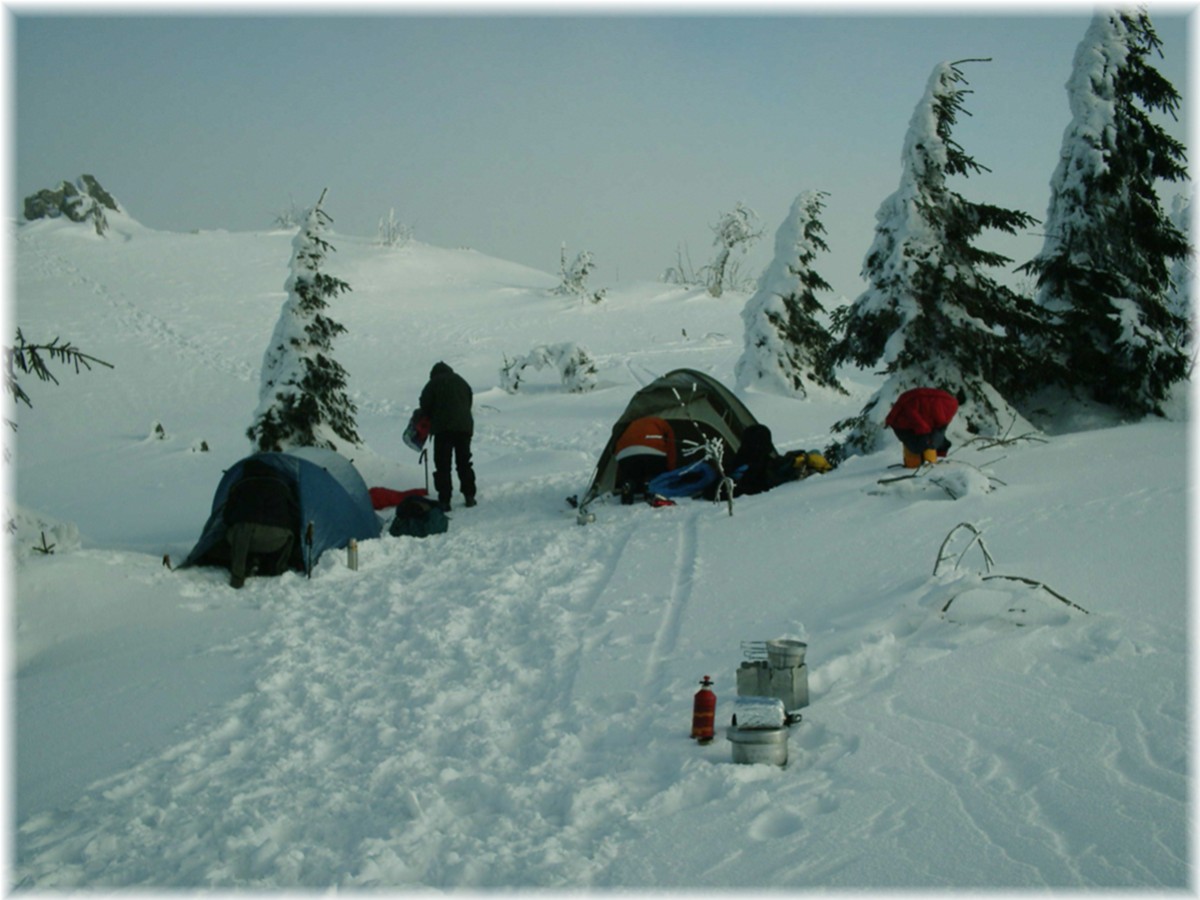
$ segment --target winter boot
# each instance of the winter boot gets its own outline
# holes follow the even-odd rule
[[[935,464],[938,460],[938,455],[936,449],[928,448],[923,451],[922,457],[924,462],[930,464]]]
[[[907,446],[903,446],[903,463],[905,468],[914,469],[919,467],[922,462],[922,457],[912,451]]]

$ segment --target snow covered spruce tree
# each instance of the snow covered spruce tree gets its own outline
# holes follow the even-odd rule
[[[1172,222],[1189,243],[1189,251],[1187,255],[1173,261],[1171,268],[1171,288],[1168,300],[1168,308],[1179,319],[1183,329],[1169,333],[1170,337],[1192,357],[1193,323],[1192,283],[1194,276],[1194,261],[1195,249],[1191,244],[1190,235],[1191,199],[1190,195],[1176,195],[1172,205]]]
[[[825,230],[820,218],[828,193],[813,191],[800,194],[794,201],[789,214],[777,231],[775,239],[775,256],[761,277],[756,290],[743,309],[744,350],[735,367],[737,382],[742,387],[755,386],[781,394],[805,397],[814,385],[845,393],[834,372],[832,352],[834,337],[818,318],[824,310],[815,293],[832,289],[811,266],[817,254],[829,250],[822,236]]]
[[[715,258],[708,268],[708,290],[711,296],[716,297],[722,296],[730,275],[729,260],[733,251],[738,248],[744,253],[752,243],[762,235],[761,229],[755,227],[758,217],[755,211],[738,202],[734,210],[725,214],[713,228],[715,235],[714,243],[718,250]]]
[[[1026,213],[969,201],[949,187],[949,178],[988,171],[950,137],[967,92],[959,62],[936,65],[911,119],[904,146],[900,187],[879,208],[874,241],[865,259],[863,273],[870,286],[850,305],[835,312],[835,327],[842,335],[834,350],[835,362],[881,367],[888,378],[859,414],[834,424],[834,432],[844,436],[828,449],[835,458],[882,449],[885,444],[884,421],[898,395],[914,387],[936,387],[956,395],[961,403],[957,423],[971,433],[997,435],[1014,428],[1032,430],[1003,395],[1022,381],[1026,365],[1016,338],[1037,331],[1038,320],[1031,302],[988,277],[982,270],[1010,262],[1009,258],[977,247],[975,241],[986,229],[1012,233],[1037,221]]]
[[[1158,181],[1177,182],[1187,179],[1185,148],[1151,120],[1151,113],[1177,114],[1181,99],[1175,88],[1150,65],[1147,58],[1162,48],[1146,12],[1097,12],[1075,54],[1073,73],[1067,85],[1072,116],[1052,180],[1043,249],[1021,269],[1037,276],[1037,303],[1047,312],[1052,330],[1036,351],[1050,363],[1040,380],[1044,386],[1064,387],[1078,402],[1095,401],[1135,416],[1158,412],[1172,385],[1187,376],[1188,360],[1178,338],[1187,326],[1170,307],[1170,263],[1188,256],[1187,240],[1162,209],[1156,190]]]
[[[259,405],[247,434],[258,451],[279,451],[295,446],[312,446],[338,450],[340,445],[355,446],[362,444],[355,425],[356,407],[346,393],[346,372],[332,356],[332,339],[347,329],[324,314],[330,300],[351,289],[347,283],[322,272],[326,254],[333,249],[322,235],[332,220],[321,208],[325,195],[324,190],[315,207],[308,211],[294,242],[289,277],[284,285],[288,295],[263,360]]]

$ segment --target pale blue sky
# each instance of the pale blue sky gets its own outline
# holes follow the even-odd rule
[[[1049,182],[1069,117],[1065,81],[1092,14],[1088,5],[1069,4],[1048,15],[994,6],[992,14],[946,15],[943,8],[887,7],[834,16],[824,7],[778,7],[751,17],[709,8],[638,17],[615,9],[595,15],[506,14],[502,8],[365,7],[366,15],[318,15],[312,7],[234,16],[229,7],[163,8],[9,7],[15,171],[12,202],[85,172],[95,175],[144,225],[163,230],[262,230],[287,205],[310,206],[325,187],[335,232],[372,237],[390,208],[428,244],[463,246],[555,273],[561,242],[595,256],[594,287],[659,276],[685,245],[697,267],[712,258],[712,224],[740,200],[758,212],[766,234],[746,266],[757,273],[768,259],[774,233],[798,192],[827,190],[828,254],[814,264],[838,293],[852,299],[864,286],[858,276],[880,203],[899,185],[901,149],[908,122],[935,64],[945,60],[992,57],[964,68],[974,93],[953,137],[991,171],[959,186],[964,195],[1045,216]],[[1151,3],[1149,9],[1167,57],[1156,65],[1188,99],[1188,5]],[[1002,249],[1023,263],[1041,243],[1028,237]],[[1187,121],[1169,128],[1185,139]]]

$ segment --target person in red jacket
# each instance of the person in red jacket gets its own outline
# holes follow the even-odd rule
[[[616,482],[623,504],[629,504],[646,493],[648,482],[657,475],[674,469],[676,465],[676,449],[673,431],[668,421],[658,417],[641,417],[630,422],[615,444],[615,458],[617,465]]]
[[[892,429],[904,448],[904,467],[917,468],[923,463],[936,463],[939,457],[944,457],[951,445],[946,436],[946,429],[959,409],[959,401],[952,395],[936,388],[915,388],[901,394],[885,419],[885,425]]]

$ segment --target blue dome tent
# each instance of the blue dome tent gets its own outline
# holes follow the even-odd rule
[[[361,540],[380,537],[381,524],[376,514],[365,482],[349,460],[332,450],[309,447],[296,447],[284,452],[261,452],[242,459],[226,470],[214,494],[211,512],[198,541],[182,566],[209,565],[228,566],[230,557],[222,513],[230,489],[240,478],[247,460],[256,460],[277,471],[292,488],[299,504],[301,532],[296,539],[293,566],[309,573],[324,550],[345,548],[351,539]]]

